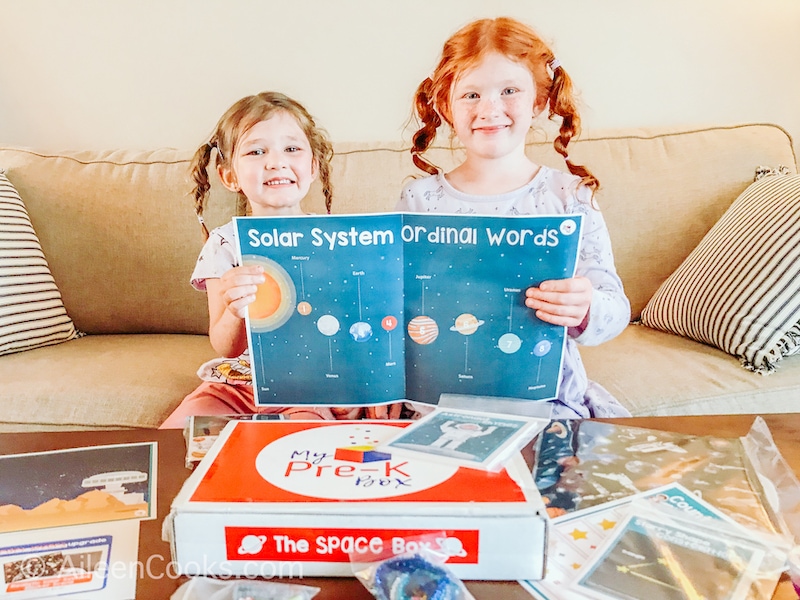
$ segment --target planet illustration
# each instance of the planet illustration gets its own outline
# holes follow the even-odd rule
[[[266,536],[247,535],[242,538],[240,546],[237,551],[239,555],[246,554],[256,554],[261,551],[266,541]]]
[[[356,322],[350,327],[349,332],[354,341],[359,342],[365,342],[371,338],[373,334],[373,330],[369,323],[363,322]]]
[[[297,312],[302,315],[306,316],[312,312],[312,308],[310,304],[306,301],[300,301],[297,306]]]
[[[516,335],[512,333],[506,333],[499,338],[498,343],[498,348],[503,352],[507,354],[512,354],[517,352],[520,348],[522,344],[522,340]]]
[[[329,336],[333,336],[339,331],[340,325],[338,319],[331,315],[324,315],[317,320],[317,329],[324,335]]]
[[[287,322],[292,315],[296,304],[296,288],[290,276],[282,266],[267,257],[249,255],[243,257],[242,264],[248,266],[257,265],[262,267],[265,277],[265,282],[257,286],[256,297],[255,301],[248,306],[248,314],[252,331],[267,332],[277,329]]]
[[[538,357],[542,357],[549,353],[551,349],[552,345],[549,340],[542,340],[535,345],[533,350],[533,354]]]
[[[398,322],[397,318],[391,315],[387,315],[382,319],[381,324],[382,328],[386,331],[389,332],[393,330],[397,327]]]
[[[439,329],[437,324],[431,317],[425,316],[416,316],[408,324],[407,328],[410,338],[415,342],[421,345],[426,345],[435,341],[439,333]]]
[[[465,313],[460,315],[456,318],[454,326],[450,327],[450,331],[460,332],[463,335],[470,335],[476,332],[478,328],[486,322],[482,320],[479,321],[473,314]]]

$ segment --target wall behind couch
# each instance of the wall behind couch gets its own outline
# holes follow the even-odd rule
[[[206,137],[219,115],[239,96],[266,89],[282,90],[304,102],[336,140],[401,139],[415,86],[432,69],[444,38],[473,18],[507,14],[527,21],[551,42],[580,90],[586,129],[651,126],[674,126],[766,121],[779,123],[800,140],[800,0],[493,0],[224,0],[0,0],[0,144],[49,149],[100,149],[120,147],[194,147]]]

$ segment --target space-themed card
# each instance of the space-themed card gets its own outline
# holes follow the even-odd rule
[[[546,576],[540,580],[520,581],[521,585],[539,600],[585,600],[585,594],[570,589],[579,571],[594,555],[603,544],[626,519],[631,512],[632,503],[653,502],[700,518],[721,520],[730,523],[736,523],[728,515],[678,483],[670,483],[645,492],[596,505],[585,509],[569,513],[553,510],[548,506],[547,512],[551,516],[548,540]]]
[[[570,586],[580,597],[610,600],[647,598],[651,600],[698,599],[735,600],[758,597],[771,597],[785,562],[787,542],[778,536],[763,531],[749,530],[718,520],[695,517],[691,512],[679,511],[662,504],[633,502],[627,517],[589,558]]]
[[[156,486],[157,448],[155,442],[86,447],[53,451],[0,456],[0,529],[0,533],[129,519],[151,519],[156,517]]]
[[[235,219],[241,264],[261,265],[267,277],[248,309],[247,325],[252,361],[252,376],[258,405],[305,405],[385,404],[402,398],[436,405],[442,393],[504,397],[543,401],[557,396],[566,332],[565,328],[542,322],[524,304],[525,290],[545,280],[573,277],[576,267],[582,221],[581,215],[497,216],[387,213],[379,214],[278,217],[240,217]]]
[[[530,441],[547,425],[549,419],[450,409],[437,408],[397,434],[394,438],[383,444],[378,448],[401,456],[407,455],[428,460],[490,471],[498,471],[503,467],[503,463]]]

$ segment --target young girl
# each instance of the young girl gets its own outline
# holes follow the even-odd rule
[[[163,424],[161,428],[182,428],[188,415],[248,414],[258,412],[281,412],[292,418],[346,418],[359,416],[361,409],[348,410],[294,407],[256,408],[250,377],[250,366],[244,318],[247,306],[254,301],[257,286],[266,280],[261,267],[238,266],[235,249],[234,225],[232,221],[208,233],[202,218],[204,203],[210,188],[208,168],[212,155],[216,153],[216,167],[221,183],[228,189],[239,194],[239,211],[258,216],[303,214],[299,204],[319,176],[329,213],[332,200],[332,188],[330,180],[332,145],[302,105],[280,93],[264,92],[238,100],[220,119],[210,140],[196,151],[192,164],[196,210],[206,240],[190,280],[195,289],[207,292],[210,318],[209,335],[212,346],[223,358],[204,364],[197,373],[204,381],[194,392],[187,396]]]
[[[418,86],[414,108],[422,127],[415,133],[411,152],[415,165],[431,175],[411,182],[402,192],[397,209],[406,211],[511,215],[583,213],[584,219],[580,254],[575,278],[545,281],[526,290],[525,304],[543,321],[569,328],[558,398],[553,401],[553,418],[629,416],[629,412],[598,384],[588,381],[576,343],[595,345],[617,336],[630,319],[630,307],[614,265],[609,236],[603,219],[592,200],[599,181],[587,169],[568,160],[568,143],[579,131],[580,120],[572,94],[572,81],[546,44],[527,26],[511,18],[477,20],[461,29],[446,42],[436,70]],[[548,118],[561,117],[560,131],[554,142],[555,150],[565,158],[569,174],[534,163],[525,154],[526,135],[535,118],[547,110]],[[452,171],[444,174],[422,156],[444,121],[465,148],[466,159]]]

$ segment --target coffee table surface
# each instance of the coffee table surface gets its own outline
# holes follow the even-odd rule
[[[149,567],[137,584],[137,598],[167,599],[186,579],[175,575],[169,564],[171,559],[169,545],[161,539],[161,527],[164,517],[169,513],[170,505],[189,473],[184,464],[185,445],[182,433],[176,430],[138,430],[129,430],[26,433],[9,433],[0,435],[0,454],[31,452],[76,447],[132,442],[158,441],[158,468],[157,519],[141,522],[139,553],[139,563]],[[719,437],[738,437],[747,434],[755,415],[717,415],[693,417],[645,417],[626,419],[609,419],[608,422],[695,435],[711,435]],[[763,416],[771,431],[776,444],[795,473],[800,473],[800,413]],[[331,600],[340,598],[371,600],[371,595],[355,578],[305,578],[290,581],[322,588],[315,600]],[[532,597],[515,582],[468,582],[467,586],[477,600],[488,599],[528,600]],[[796,596],[788,579],[784,574],[774,595],[773,600],[796,600]]]

